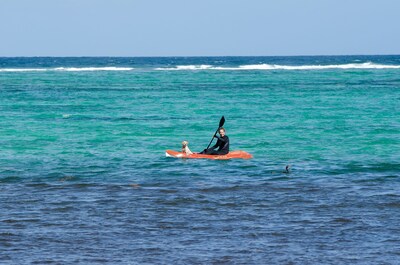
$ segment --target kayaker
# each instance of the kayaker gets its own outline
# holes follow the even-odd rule
[[[226,132],[224,128],[222,126],[220,129],[219,127],[219,132],[220,136],[215,135],[214,137],[218,139],[215,145],[207,149],[204,149],[200,154],[219,155],[225,155],[229,153],[229,137],[225,134]],[[216,150],[214,149],[218,148],[218,150]]]

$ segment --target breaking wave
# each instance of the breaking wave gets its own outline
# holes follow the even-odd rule
[[[285,65],[267,64],[263,64],[243,65],[236,67],[227,67],[207,65],[179,65],[175,67],[160,68],[156,68],[156,70],[172,71],[175,70],[315,70],[338,69],[400,69],[400,65],[390,65],[376,64],[369,62],[364,63],[353,63],[349,64],[329,65]]]
[[[0,72],[37,72],[58,71],[77,72],[84,71],[129,71],[134,69],[135,68],[125,67],[58,67],[56,68],[0,68]]]
[[[400,65],[377,64],[370,62],[363,63],[336,64],[324,65],[290,65],[268,64],[254,64],[234,66],[220,66],[204,64],[198,65],[179,65],[171,67],[161,67],[155,68],[152,70],[165,71],[192,71],[211,70],[234,71],[259,70],[311,70],[348,69],[400,69]],[[127,67],[116,67],[65,67],[43,68],[0,68],[0,72],[51,72],[49,71],[58,72],[83,72],[106,71],[131,71],[137,68]]]

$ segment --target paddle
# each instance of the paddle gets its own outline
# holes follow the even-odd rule
[[[223,115],[222,118],[220,120],[218,129],[217,129],[212,138],[209,144],[206,149],[208,149],[214,139],[214,138],[216,135],[219,129],[224,125],[225,121],[225,119]]]

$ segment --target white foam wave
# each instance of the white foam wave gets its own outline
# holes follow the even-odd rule
[[[350,64],[332,65],[305,65],[299,66],[277,65],[270,65],[266,64],[256,65],[247,65],[238,67],[243,70],[314,70],[337,69],[400,69],[400,65],[386,65],[374,64],[370,62],[366,63],[354,63]]]
[[[172,67],[165,67],[155,68],[155,70],[166,71],[189,71],[212,70],[234,71],[241,70],[318,70],[341,69],[400,69],[400,65],[393,65],[377,64],[370,62],[359,63],[324,65],[289,65],[267,64],[260,64],[242,65],[234,67],[217,66],[209,65],[180,65]],[[129,71],[134,70],[134,68],[128,67],[58,67],[56,68],[0,68],[0,72],[35,72],[58,71],[74,72],[89,71]]]
[[[54,68],[54,70],[59,71],[73,71],[71,72],[80,71],[129,71],[134,69],[135,68],[123,67],[60,67],[58,68]]]
[[[205,70],[214,69],[216,68],[211,65],[179,65],[175,67],[157,68],[154,69],[156,70],[165,70],[169,71],[176,70]]]
[[[4,68],[0,68],[0,72],[36,72],[57,71],[66,71],[70,72],[89,71],[129,71],[134,69],[135,68],[125,67],[58,67],[56,68]]]
[[[5,68],[1,69],[0,67],[0,72],[44,72],[48,70],[49,69],[41,68]]]
[[[329,65],[301,65],[297,66],[287,65],[265,64],[242,65],[237,67],[225,67],[206,65],[180,65],[175,67],[165,68],[156,68],[156,70],[211,70],[316,70],[339,69],[400,69],[400,65],[390,65],[376,64],[369,62],[364,63],[353,63],[349,64]]]

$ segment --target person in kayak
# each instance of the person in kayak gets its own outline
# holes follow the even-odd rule
[[[219,132],[220,136],[215,135],[214,137],[218,139],[216,144],[213,146],[207,149],[205,149],[199,154],[218,155],[225,155],[229,153],[229,137],[225,134],[226,132],[224,128],[222,126],[220,129],[219,127]],[[218,150],[216,150],[214,149],[218,148]]]

